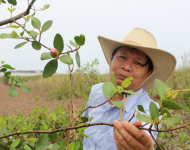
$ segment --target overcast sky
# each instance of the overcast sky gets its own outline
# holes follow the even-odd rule
[[[45,11],[38,11],[35,16],[42,22],[42,24],[48,20],[53,20],[52,27],[47,31],[43,33],[41,42],[49,47],[53,47],[53,41],[54,37],[58,32],[62,35],[65,44],[69,44],[69,40],[74,40],[74,36],[81,34],[84,34],[86,38],[86,44],[79,50],[82,65],[88,62],[92,62],[96,58],[100,61],[99,70],[103,73],[107,73],[109,69],[103,53],[97,38],[98,35],[100,35],[120,41],[133,29],[137,27],[140,27],[145,29],[152,33],[156,39],[158,48],[171,52],[177,59],[178,66],[180,63],[180,56],[189,52],[190,48],[190,1],[188,0],[144,0],[69,0],[36,0],[34,5],[37,10],[45,4],[50,4],[50,8]],[[49,51],[43,48],[39,51],[34,50],[29,43],[18,49],[14,49],[16,44],[23,42],[23,40],[7,39],[0,39],[1,52],[0,57],[0,61],[4,60],[18,70],[42,70],[48,61],[41,61],[40,59],[41,53]],[[27,0],[17,0],[16,11],[12,14],[14,16],[26,10],[27,4]],[[0,4],[0,21],[1,21],[10,17],[10,13],[6,8],[11,6],[7,4]],[[68,73],[68,66],[61,63],[60,64],[57,71],[59,73]],[[0,33],[10,33],[14,30],[19,33],[23,30],[11,28],[13,29],[0,29]],[[32,30],[31,22],[29,22],[25,28],[29,30]],[[23,23],[23,19],[21,19],[17,22]],[[65,45],[64,51],[69,50]],[[74,69],[77,69],[76,64]],[[30,14],[34,13],[32,10]]]

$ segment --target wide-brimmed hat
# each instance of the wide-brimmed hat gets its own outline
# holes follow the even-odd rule
[[[112,54],[115,49],[122,46],[129,46],[137,49],[145,53],[151,60],[153,64],[153,72],[155,72],[147,81],[144,85],[143,88],[146,90],[152,89],[155,79],[158,79],[164,82],[168,79],[174,70],[176,65],[176,58],[170,53],[161,49],[157,49],[157,43],[154,37],[151,33],[144,29],[140,28],[135,28],[121,41],[116,41],[102,36],[98,36],[99,41],[103,51],[108,64],[110,65]]]

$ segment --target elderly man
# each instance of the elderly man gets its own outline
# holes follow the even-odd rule
[[[133,117],[134,109],[131,108],[137,108],[138,105],[143,105],[147,113],[149,113],[149,103],[152,101],[145,90],[152,89],[155,78],[164,81],[170,76],[174,69],[176,64],[176,60],[173,55],[163,50],[157,48],[157,44],[155,39],[151,33],[146,30],[139,28],[134,28],[121,42],[117,41],[100,36],[98,37],[106,59],[110,67],[110,76],[112,71],[115,76],[115,82],[119,87],[125,79],[129,77],[133,77],[134,79],[131,84],[126,90],[132,90],[137,93],[141,93],[143,95],[130,95],[125,110],[123,117],[123,121],[121,122],[118,121],[120,114],[120,109],[115,106],[111,103],[107,103],[99,107],[95,108],[91,108],[84,112],[83,116],[90,117],[94,116],[94,119],[90,122],[93,123],[104,122],[113,123],[114,127],[102,125],[89,127],[83,132],[90,138],[84,138],[83,144],[84,150],[149,150],[153,150],[154,142],[148,132],[140,130],[135,127],[143,124],[134,117],[131,122],[127,122]],[[87,106],[96,106],[106,101],[107,99],[104,95],[102,89],[103,83],[99,83],[92,87]],[[123,100],[123,95],[118,93],[118,97],[113,97],[112,100],[113,101]],[[153,136],[156,138],[158,132],[153,132]],[[149,124],[144,127],[149,127]]]

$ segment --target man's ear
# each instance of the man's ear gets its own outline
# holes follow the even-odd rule
[[[111,56],[110,60],[112,61],[113,60],[113,56]]]
[[[150,76],[152,74],[153,70],[151,70],[148,72],[148,76]]]

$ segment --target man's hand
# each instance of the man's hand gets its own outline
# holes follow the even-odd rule
[[[113,120],[114,130],[114,136],[115,142],[117,146],[117,150],[152,150],[154,146],[154,142],[152,138],[143,130],[139,130],[136,126],[140,126],[143,124],[139,121],[137,121],[132,124],[126,121],[123,121],[122,123],[116,120],[114,122]]]

